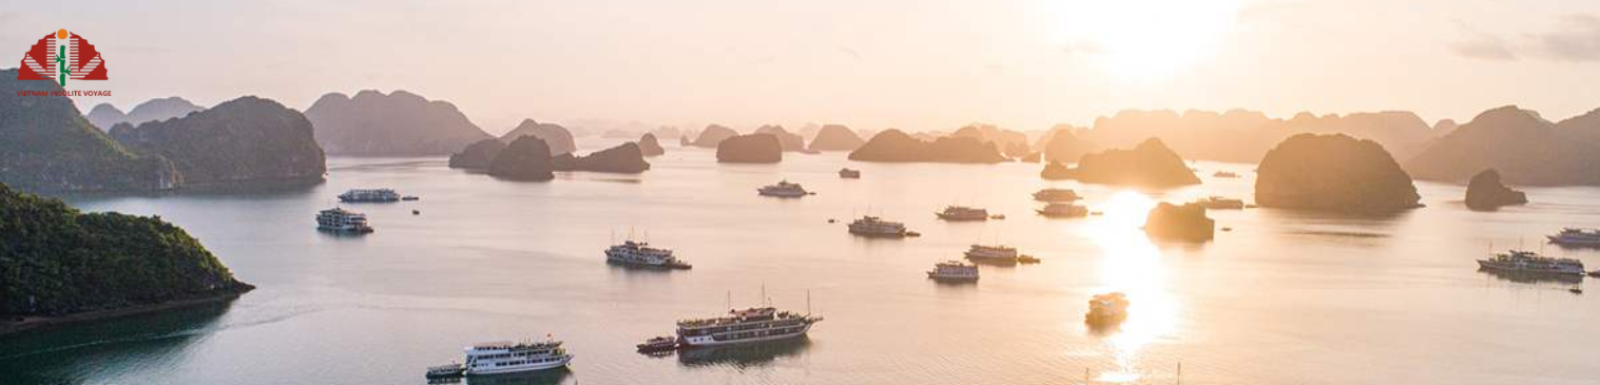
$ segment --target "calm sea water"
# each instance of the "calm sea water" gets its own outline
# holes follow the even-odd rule
[[[1462,187],[1418,182],[1428,208],[1390,217],[1366,218],[1265,209],[1211,212],[1223,231],[1206,244],[1154,243],[1138,231],[1146,209],[1158,201],[1183,201],[1212,194],[1250,198],[1252,165],[1200,163],[1204,186],[1149,193],[1038,179],[1038,165],[869,164],[846,161],[843,154],[790,155],[779,165],[718,165],[711,151],[671,148],[645,175],[565,174],[547,183],[509,182],[446,168],[444,159],[331,159],[328,183],[307,189],[243,194],[191,193],[153,197],[72,197],[70,202],[86,210],[156,215],[185,227],[257,290],[229,304],[0,340],[0,384],[423,384],[423,367],[461,359],[461,348],[473,342],[556,336],[578,356],[568,372],[495,380],[491,383],[698,384],[991,384],[1173,383],[1198,384],[1593,384],[1600,375],[1600,299],[1593,281],[1580,283],[1593,294],[1571,295],[1572,283],[1517,280],[1478,272],[1474,262],[1494,247],[1540,248],[1542,236],[1564,226],[1600,226],[1600,188],[1529,189],[1532,204],[1492,213],[1468,212],[1461,203]],[[633,343],[673,330],[673,321],[766,302],[805,312],[809,292],[811,311],[828,317],[803,340],[785,344],[650,357],[634,353]],[[341,238],[317,233],[311,217],[347,188],[393,187],[422,201],[346,206],[369,214],[378,232],[365,237]],[[1044,259],[1043,264],[984,268],[981,283],[963,286],[935,285],[923,272],[976,242],[1009,244]],[[694,271],[635,271],[605,265],[601,250],[631,233],[695,263]],[[1102,216],[1051,221],[1033,214],[1030,192],[1049,186],[1076,188]],[[1129,293],[1131,317],[1117,332],[1093,333],[1081,322],[1091,295],[1112,291]],[[868,212],[904,222],[923,238],[871,241],[847,235],[843,224]],[[941,223],[931,213],[949,204],[984,206],[1010,218],[980,223]],[[796,201],[757,197],[754,188],[787,178],[819,193]],[[1600,252],[1546,248],[1549,254],[1575,257],[1600,268]],[[861,180],[840,180],[834,172],[843,165],[864,170]],[[1210,179],[1215,170],[1234,170],[1244,179]],[[590,149],[610,144],[597,139],[582,142]]]

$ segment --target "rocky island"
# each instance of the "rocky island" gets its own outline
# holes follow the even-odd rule
[[[848,156],[849,160],[877,162],[930,162],[953,163],[998,163],[1007,160],[993,145],[970,137],[940,137],[931,142],[918,139],[898,130],[890,129],[879,133]]]
[[[801,135],[789,132],[780,125],[763,125],[757,129],[754,133],[759,134],[768,134],[773,136],[778,139],[782,151],[787,152],[798,152],[806,150],[804,139]]]
[[[693,146],[705,148],[717,148],[722,141],[739,135],[738,133],[730,128],[715,124],[711,124],[701,131],[697,137],[689,144]]]
[[[553,157],[547,144],[536,136],[522,136],[513,141],[495,156],[488,168],[488,174],[495,177],[512,180],[537,181],[545,181],[554,179],[554,169],[551,161]]]
[[[1130,150],[1115,149],[1083,156],[1074,168],[1069,168],[1057,162],[1050,162],[1041,173],[1043,179],[1073,179],[1086,183],[1153,188],[1165,188],[1201,184],[1200,180],[1177,153],[1166,147],[1160,139],[1150,138]]]
[[[314,126],[317,142],[329,155],[376,156],[421,156],[450,154],[470,144],[493,137],[475,125],[451,103],[443,101],[431,101],[415,94],[398,90],[386,95],[377,91],[364,90],[351,97],[338,93],[325,94],[303,113]]]
[[[1151,238],[1197,242],[1210,240],[1214,238],[1215,221],[1206,216],[1206,209],[1199,204],[1191,203],[1179,206],[1163,202],[1149,212],[1144,230]]]
[[[777,163],[781,161],[783,150],[779,139],[771,134],[752,134],[737,136],[721,141],[717,147],[717,158],[719,163]]]
[[[485,139],[469,145],[460,152],[450,155],[448,168],[471,169],[487,169],[496,156],[507,147],[506,143],[498,139]]]
[[[1465,205],[1470,209],[1480,211],[1492,211],[1502,206],[1526,204],[1528,201],[1524,192],[1514,190],[1501,183],[1501,176],[1496,169],[1487,169],[1472,178],[1465,193]]]
[[[558,155],[551,160],[553,171],[580,171],[636,174],[641,173],[650,169],[650,164],[645,161],[640,145],[629,142],[621,145],[579,157],[571,154]]]
[[[89,121],[101,129],[106,130],[118,124],[123,123],[138,125],[146,122],[157,121],[186,116],[191,113],[200,111],[205,109],[179,97],[170,97],[149,100],[136,106],[126,114],[111,104],[103,103],[96,106],[85,116]]]
[[[62,87],[54,82],[17,80],[18,70],[0,70],[0,103],[0,182],[22,191],[46,193],[105,191],[150,191],[176,188],[182,180],[170,162],[160,156],[136,154],[116,142],[86,120],[69,98],[62,96],[11,96],[21,91],[50,92],[62,91]]]
[[[1600,173],[1594,170],[1600,163],[1600,142],[1587,141],[1557,129],[1556,125],[1540,117],[1537,113],[1512,106],[1507,106],[1483,112],[1467,123],[1438,139],[1405,164],[1405,170],[1420,179],[1462,183],[1485,169],[1493,168],[1503,175],[1509,184],[1540,186],[1583,185],[1600,185]]]
[[[846,126],[835,124],[829,124],[821,126],[807,149],[814,151],[854,151],[866,142],[855,132]]]
[[[534,136],[540,138],[549,146],[552,153],[556,155],[570,154],[576,151],[576,146],[574,137],[569,130],[559,125],[550,123],[540,123],[532,119],[524,119],[518,126],[499,138],[508,143],[522,136]]]
[[[643,155],[649,157],[664,155],[665,152],[663,147],[659,143],[656,136],[652,133],[644,133],[637,143],[640,148]]]
[[[232,299],[255,287],[237,280],[226,266],[184,230],[156,217],[142,217],[113,213],[82,213],[57,200],[16,192],[0,183],[0,245],[6,245],[0,255],[0,272],[5,272],[5,279],[0,281],[0,335],[54,325],[117,317]]]
[[[192,113],[184,117],[148,122],[135,126],[125,123],[114,126],[110,133],[118,142],[141,153],[155,154],[170,160],[182,178],[184,187],[215,185],[307,185],[321,182],[326,171],[325,156],[315,140],[311,123],[300,113],[271,100],[248,96],[220,104],[211,109]]]
[[[1300,134],[1289,138],[1267,153],[1258,165],[1255,192],[1256,203],[1262,207],[1318,210],[1351,213],[1385,213],[1421,207],[1419,195],[1410,177],[1380,144],[1370,140],[1359,140],[1343,134],[1324,135]]]

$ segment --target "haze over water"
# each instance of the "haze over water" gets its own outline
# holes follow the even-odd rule
[[[1182,363],[1184,384],[1591,384],[1600,372],[1591,349],[1600,343],[1600,305],[1587,295],[1569,294],[1570,283],[1517,281],[1477,271],[1474,261],[1493,248],[1541,248],[1543,236],[1565,226],[1600,227],[1600,188],[1527,189],[1532,204],[1491,213],[1470,212],[1461,205],[1462,187],[1417,181],[1426,208],[1390,217],[1359,217],[1264,209],[1210,211],[1219,228],[1215,241],[1202,244],[1151,242],[1139,229],[1147,209],[1157,201],[1180,202],[1215,194],[1251,200],[1252,165],[1198,162],[1201,186],[1155,193],[1038,179],[1039,165],[876,164],[846,161],[843,154],[787,155],[780,165],[721,165],[709,150],[672,148],[641,176],[574,172],[543,183],[511,182],[446,168],[443,158],[330,158],[328,183],[303,190],[247,193],[190,193],[153,197],[72,197],[68,202],[85,210],[160,216],[185,228],[256,289],[227,306],[117,321],[8,340],[0,349],[0,370],[7,384],[379,384],[421,383],[425,366],[461,360],[461,347],[475,342],[555,336],[577,356],[568,373],[495,383],[699,384],[1081,384],[1087,371],[1091,383],[1170,384]],[[827,317],[803,341],[757,348],[699,351],[657,358],[636,354],[632,344],[673,331],[674,321],[762,303],[763,287],[772,305],[787,310],[810,311]],[[415,203],[344,205],[369,215],[378,232],[355,239],[315,232],[312,217],[347,189],[379,186],[422,197]],[[973,242],[1009,244],[1044,260],[1036,265],[982,267],[982,280],[974,285],[936,285],[923,275],[936,261],[955,259]],[[696,268],[669,272],[631,270],[605,265],[601,250],[629,235],[674,250]],[[1035,215],[1031,192],[1051,186],[1076,189],[1101,216],[1051,220]],[[1097,334],[1082,323],[1090,296],[1113,290],[1130,294],[1130,318],[1120,329]],[[844,223],[868,212],[905,223],[922,238],[867,240],[846,234]],[[975,223],[938,222],[932,213],[951,203],[984,207],[1009,219]],[[783,179],[801,183],[818,195],[792,200],[758,197],[754,188]],[[1600,266],[1600,252],[1549,248],[1544,251]],[[834,172],[846,166],[863,170],[862,180],[840,180]],[[1241,179],[1210,178],[1217,169],[1239,172]],[[585,139],[585,152],[614,143]]]

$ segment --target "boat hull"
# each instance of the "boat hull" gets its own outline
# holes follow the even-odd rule
[[[939,218],[948,221],[984,221],[989,219],[988,215],[986,214],[982,216],[964,216],[941,213],[934,213]]]
[[[1576,247],[1595,247],[1600,248],[1600,240],[1596,240],[1592,241],[1588,240],[1581,240],[1559,237],[1561,236],[1547,236],[1550,242],[1561,246]]]
[[[568,354],[559,360],[548,362],[532,364],[480,369],[476,368],[470,368],[465,371],[465,375],[471,376],[499,375],[503,374],[522,373],[556,369],[567,366],[573,359],[574,355]]]
[[[1530,275],[1565,276],[1576,276],[1581,277],[1587,273],[1581,269],[1571,270],[1547,269],[1530,269],[1499,265],[1488,261],[1479,260],[1480,269],[1506,273]]]
[[[680,345],[684,347],[703,347],[737,345],[786,340],[806,336],[809,330],[814,324],[814,322],[806,325],[799,330],[791,333],[777,334],[748,338],[732,340],[716,340],[710,335],[680,337]]]

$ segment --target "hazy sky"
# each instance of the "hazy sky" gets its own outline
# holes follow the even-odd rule
[[[684,125],[720,122],[744,129],[763,123],[839,122],[859,128],[949,129],[976,120],[1029,131],[1061,122],[1083,125],[1123,108],[1221,109],[1244,107],[1283,117],[1305,109],[1319,113],[1413,109],[1427,119],[1469,119],[1480,110],[1516,103],[1555,120],[1600,107],[1600,5],[1598,0],[995,0],[979,1],[893,0],[255,1],[72,1],[0,0],[0,51],[18,60],[36,39],[62,27],[86,37],[103,53],[111,81],[69,83],[69,89],[111,89],[111,102],[125,109],[145,99],[176,95],[207,106],[247,94],[268,97],[302,110],[323,93],[402,89],[454,103],[488,132],[503,132],[523,118],[557,122],[598,119]],[[81,98],[82,110],[106,100]]]

